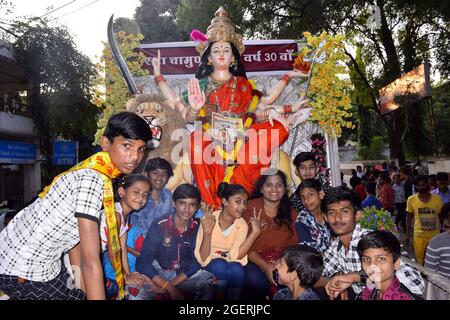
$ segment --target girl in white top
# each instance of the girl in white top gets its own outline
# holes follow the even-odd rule
[[[241,290],[244,282],[244,271],[243,266],[247,265],[247,252],[250,248],[258,236],[260,231],[259,216],[254,215],[250,222],[252,225],[252,232],[247,238],[248,226],[242,215],[246,210],[248,195],[246,191],[241,185],[221,183],[218,188],[218,194],[222,202],[222,210],[212,212],[206,208],[203,208],[205,214],[201,221],[196,242],[195,255],[198,262],[216,277],[218,281],[218,288],[219,294],[224,295],[226,290],[228,299],[239,299]]]

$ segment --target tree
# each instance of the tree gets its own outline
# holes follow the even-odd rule
[[[181,0],[141,0],[140,5],[136,8],[134,17],[140,28],[140,30],[143,35],[143,41],[146,43],[188,40],[189,35],[185,35],[179,32],[179,29],[176,23],[176,12]]]
[[[92,96],[92,84],[96,74],[95,66],[91,62],[88,57],[78,51],[68,30],[62,26],[50,27],[45,20],[31,19],[27,21],[15,21],[12,31],[19,35],[14,44],[17,61],[23,66],[33,86],[31,94],[31,99],[35,112],[35,119],[40,132],[42,146],[47,159],[48,179],[54,175],[54,168],[52,164],[52,140],[60,138],[80,141],[80,157],[87,155],[92,152],[89,141],[93,140],[98,111],[91,102]]]
[[[376,0],[377,9],[375,16],[368,13],[372,1],[330,0],[315,1],[311,0],[236,0],[243,10],[245,16],[249,17],[245,25],[247,34],[259,33],[271,37],[294,37],[304,30],[324,30],[332,34],[345,34],[350,41],[347,53],[355,70],[370,94],[370,108],[380,116],[388,130],[391,158],[397,158],[402,162],[404,155],[400,139],[404,128],[404,117],[400,111],[381,116],[379,111],[378,100],[378,90],[433,55],[436,59],[436,66],[443,76],[447,77],[449,73],[449,54],[447,48],[449,44],[450,35],[447,29],[449,4],[438,6],[421,1],[406,1]],[[362,72],[360,66],[351,52],[350,46],[355,46],[358,41],[362,46],[362,57],[367,69],[366,75]],[[368,24],[369,18],[376,18],[373,25]]]
[[[125,110],[126,102],[130,97],[130,93],[115,61],[113,58],[111,50],[108,44],[104,43],[104,48],[100,63],[96,65],[99,72],[95,81],[96,85],[95,99],[95,103],[102,111],[102,115],[98,122],[98,129],[95,135],[95,143],[99,143],[101,137],[106,126],[107,122],[112,115]],[[126,34],[124,31],[116,32],[116,36],[120,52],[126,61],[131,73],[135,77],[148,75],[148,71],[142,68],[146,58],[144,54],[135,50],[139,45],[143,38],[143,34]]]

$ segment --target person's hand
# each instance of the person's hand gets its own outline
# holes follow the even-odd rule
[[[176,287],[172,286],[167,290],[170,296],[171,300],[184,300],[185,298],[184,296]]]
[[[327,284],[326,283],[325,289],[330,299],[333,300],[343,291],[350,287],[353,283],[351,277],[351,275],[334,275],[330,280]]]
[[[288,116],[287,121],[287,122],[290,126],[294,127],[308,120],[311,114],[312,108],[302,108],[293,113],[292,113]]]
[[[260,219],[262,211],[262,209],[260,209],[258,215],[256,212],[256,208],[253,208],[253,215],[249,220],[250,225],[251,223],[252,229],[252,233],[254,233],[259,234],[261,230],[262,225]]]
[[[271,108],[268,114],[268,119],[271,126],[275,125],[274,124],[274,120],[275,120],[281,123],[288,132],[289,130],[289,124],[286,118],[284,117],[273,108]]]
[[[188,88],[188,98],[189,104],[192,110],[196,112],[198,112],[204,105],[206,100],[204,91],[201,91],[198,79],[194,78],[189,81]]]
[[[302,77],[303,78],[308,77],[309,73],[308,71],[308,73],[304,73],[304,72],[297,69],[295,69],[293,70],[288,72],[288,75],[292,78],[298,78]]]
[[[276,263],[274,262],[270,262],[265,266],[264,270],[263,270],[266,276],[270,283],[271,284],[276,286],[277,284],[273,278],[273,272],[276,268]]]
[[[135,287],[141,287],[147,283],[148,279],[146,276],[137,272],[135,272],[128,274],[125,278],[125,283],[128,285]]]
[[[302,95],[292,106],[292,113],[294,113],[300,109],[303,108],[311,107],[310,103],[310,99],[307,97]]]
[[[204,215],[202,219],[201,220],[201,224],[203,229],[203,233],[206,234],[212,234],[216,221],[216,219],[212,212],[212,209],[208,207],[203,207],[202,209],[204,213]]]
[[[160,66],[161,68],[160,61],[160,50],[158,50],[158,55],[157,57],[153,57],[152,60],[151,60],[154,72],[154,76],[157,76],[161,74]]]

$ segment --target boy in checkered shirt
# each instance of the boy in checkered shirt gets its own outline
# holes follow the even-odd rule
[[[19,213],[0,234],[0,290],[5,292],[12,299],[85,299],[105,299],[105,290],[102,267],[100,257],[99,217],[104,198],[104,173],[97,166],[101,166],[107,172],[114,172],[108,178],[113,178],[121,173],[129,174],[138,166],[143,157],[147,142],[151,137],[148,125],[141,117],[129,112],[121,112],[111,117],[105,129],[101,144],[103,152],[95,155],[96,167],[89,165],[70,170],[55,179],[48,191]],[[62,263],[62,255],[68,251],[74,273],[80,275],[80,286],[83,290],[78,289],[72,284]]]

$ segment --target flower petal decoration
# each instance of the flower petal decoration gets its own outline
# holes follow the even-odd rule
[[[191,39],[196,42],[203,42],[208,40],[207,36],[203,33],[200,31],[196,29],[193,29],[190,34]]]

